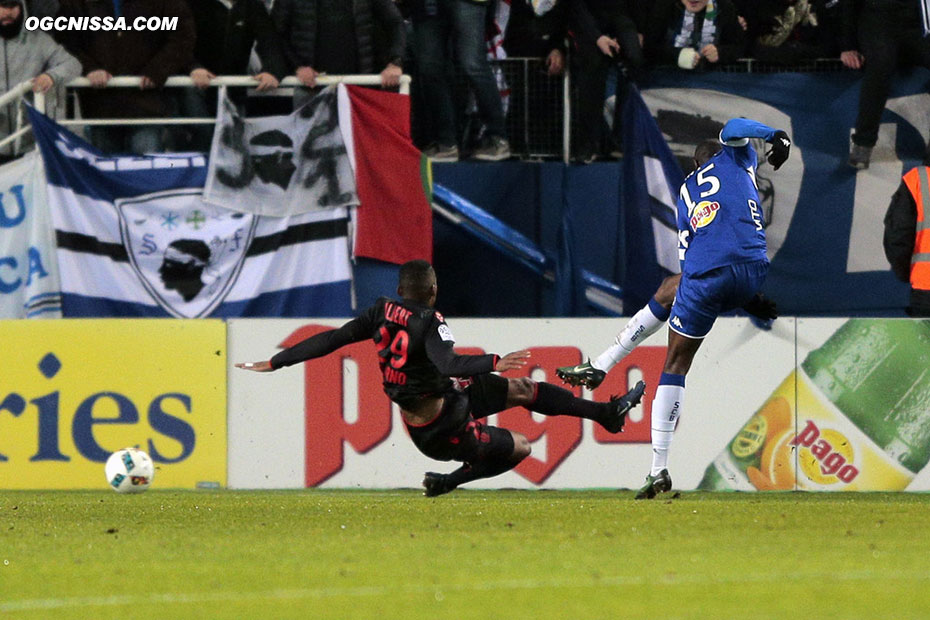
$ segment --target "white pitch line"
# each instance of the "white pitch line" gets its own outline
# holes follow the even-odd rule
[[[281,600],[380,596],[403,593],[434,593],[438,596],[444,592],[502,591],[566,588],[598,588],[606,586],[619,586],[734,585],[754,583],[783,583],[787,581],[800,582],[826,579],[846,582],[891,580],[930,581],[930,575],[901,572],[860,571],[838,574],[833,572],[756,575],[745,575],[729,578],[710,578],[706,575],[644,577],[640,576],[612,576],[584,582],[568,579],[555,579],[537,580],[533,579],[490,581],[458,584],[335,587],[296,589],[280,589],[250,592],[232,591],[228,592],[154,593],[139,595],[124,595],[38,599],[25,599],[0,602],[0,612],[11,612],[88,607],[105,607],[165,603],[196,603],[259,600]]]

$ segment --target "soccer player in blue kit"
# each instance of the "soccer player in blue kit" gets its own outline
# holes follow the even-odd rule
[[[669,448],[682,409],[686,375],[698,349],[719,314],[756,301],[769,267],[763,218],[755,177],[757,157],[749,138],[761,138],[772,145],[766,159],[776,170],[788,159],[791,143],[788,134],[752,120],[731,119],[721,131],[719,141],[705,141],[697,146],[694,157],[696,168],[682,184],[677,202],[681,275],[670,311],[659,300],[664,289],[674,286],[675,277],[667,279],[653,300],[633,317],[613,345],[593,362],[558,369],[556,374],[566,382],[594,389],[602,382],[608,370],[667,320],[669,325],[667,357],[652,405],[652,468],[635,499],[650,499],[671,489],[672,481],[667,469]]]

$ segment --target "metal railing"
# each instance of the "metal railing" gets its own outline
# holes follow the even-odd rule
[[[556,77],[539,77],[542,61],[537,58],[509,58],[491,62],[512,78],[505,87],[524,89],[521,97],[515,98],[511,95],[511,106],[515,103],[522,109],[508,113],[508,133],[517,147],[514,151],[516,155],[526,158],[553,157],[569,162],[571,154],[572,118],[571,73],[568,61],[564,75]],[[752,59],[745,58],[717,69],[722,72],[737,73],[760,73],[789,71],[814,72],[835,72],[846,70],[838,59],[819,59],[793,66],[765,64]],[[201,125],[215,123],[215,117],[183,117],[174,116],[167,118],[64,119],[57,121],[63,125]],[[373,86],[380,85],[380,75],[356,75],[332,76],[322,75],[317,78],[317,83],[322,86],[340,83]],[[30,128],[23,124],[23,107],[18,105],[16,129],[11,135],[0,140],[0,149],[15,142],[14,150],[18,153],[22,138],[30,132]],[[210,87],[254,87],[257,83],[251,76],[220,76],[210,81]],[[20,99],[31,90],[31,80],[19,84],[0,96],[0,108]],[[105,88],[139,88],[142,78],[133,76],[118,76],[110,79]],[[267,91],[271,95],[286,96],[291,88],[302,86],[297,78],[292,75],[282,80],[277,91]],[[164,87],[175,88],[193,87],[193,82],[189,76],[171,76],[165,83]],[[70,89],[91,88],[90,80],[78,77],[66,86]],[[541,95],[552,105],[541,112],[539,108],[531,108],[530,102],[539,100]],[[401,79],[400,92],[409,95],[411,77],[405,74]],[[36,108],[45,112],[44,97],[37,93],[34,99]],[[514,120],[513,112],[518,112],[518,120]],[[545,134],[541,140],[538,134]]]
[[[127,125],[174,125],[211,124],[215,122],[215,117],[202,117],[186,118],[174,116],[155,118],[64,119],[56,121],[62,125],[100,126]],[[0,150],[11,143],[15,143],[14,150],[18,154],[21,139],[31,131],[30,125],[23,126],[23,106],[18,104],[26,94],[32,90],[32,80],[27,80],[15,86],[0,96],[0,108],[15,102],[17,106],[17,122],[15,131],[0,141]],[[341,83],[366,86],[377,86],[381,83],[379,75],[322,75],[316,78],[317,86],[327,86]],[[210,81],[209,88],[216,88],[225,86],[250,88],[256,86],[257,81],[250,76],[218,76]],[[118,76],[110,79],[103,88],[140,88],[142,76]],[[194,87],[193,80],[189,76],[170,76],[163,87],[172,88],[187,88]],[[303,86],[295,76],[289,76],[281,81],[277,90],[282,91],[280,95],[287,95],[285,89]],[[102,88],[92,86],[89,79],[81,77],[67,83],[66,88]],[[41,93],[34,93],[34,107],[44,113],[46,109],[45,96]],[[408,74],[400,77],[399,93],[409,94],[411,78]]]

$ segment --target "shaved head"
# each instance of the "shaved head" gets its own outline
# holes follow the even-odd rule
[[[700,167],[709,160],[722,149],[722,144],[717,140],[705,140],[698,144],[695,150],[694,157],[696,167]]]
[[[413,260],[403,264],[400,269],[398,277],[398,293],[402,298],[409,299],[431,306],[435,301],[437,286],[436,276],[433,267],[426,260]]]

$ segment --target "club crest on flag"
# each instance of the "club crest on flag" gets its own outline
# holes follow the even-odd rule
[[[198,189],[165,191],[119,200],[115,203],[119,215],[121,238],[134,271],[152,298],[165,310],[174,316],[182,318],[206,317],[221,303],[235,283],[242,268],[246,253],[254,235],[258,217],[213,206],[203,202]]]

